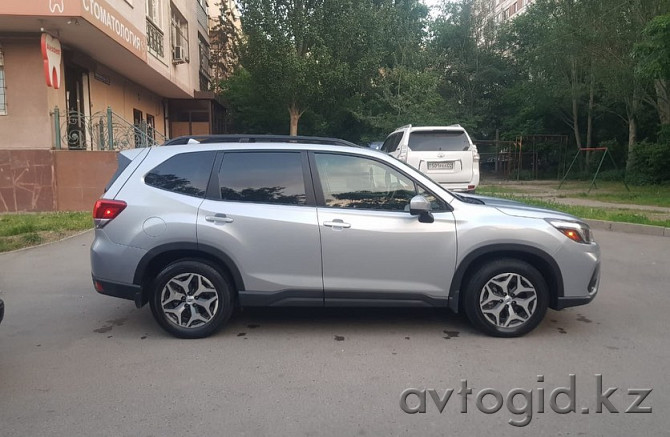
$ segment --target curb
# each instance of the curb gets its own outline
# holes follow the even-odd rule
[[[645,235],[665,237],[670,237],[670,228],[659,226],[618,222],[614,222],[601,220],[585,219],[581,219],[595,229],[600,229],[609,231]]]

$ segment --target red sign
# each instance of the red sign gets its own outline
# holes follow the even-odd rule
[[[52,87],[56,89],[60,88],[61,76],[61,62],[62,52],[61,45],[58,39],[46,33],[43,33],[41,39],[41,49],[44,65],[44,72],[47,86]]]

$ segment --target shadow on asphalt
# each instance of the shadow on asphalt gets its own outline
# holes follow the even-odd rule
[[[294,307],[273,308],[269,307],[250,307],[236,311],[227,325],[212,337],[233,337],[250,335],[272,336],[288,334],[309,336],[315,333],[331,333],[343,335],[357,334],[396,333],[403,336],[439,335],[446,339],[471,336],[488,337],[474,329],[464,314],[455,314],[446,309],[428,308],[322,308]],[[123,308],[118,306],[114,309],[110,308],[100,320],[99,325],[92,331],[103,337],[171,337],[156,324],[148,307],[138,310],[134,308]],[[561,337],[570,332],[579,336],[581,328],[586,329],[583,323],[576,322],[573,312],[564,310],[560,312],[549,311],[544,320],[530,335]]]

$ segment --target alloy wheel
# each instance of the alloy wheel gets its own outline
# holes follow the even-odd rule
[[[215,317],[219,304],[219,299],[215,287],[205,276],[194,273],[184,273],[175,276],[166,283],[162,290],[160,300],[161,309],[170,323],[182,328],[197,328],[207,324]]]
[[[532,283],[525,277],[517,273],[501,273],[492,278],[485,284],[480,293],[479,300],[480,309],[487,321],[500,328],[516,328],[527,322],[534,313],[537,306],[537,292]]]

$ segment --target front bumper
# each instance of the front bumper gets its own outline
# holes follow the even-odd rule
[[[554,310],[561,310],[565,308],[584,305],[590,303],[596,296],[598,292],[600,280],[600,264],[598,263],[595,267],[588,285],[587,288],[587,294],[584,296],[568,296],[558,297]]]

